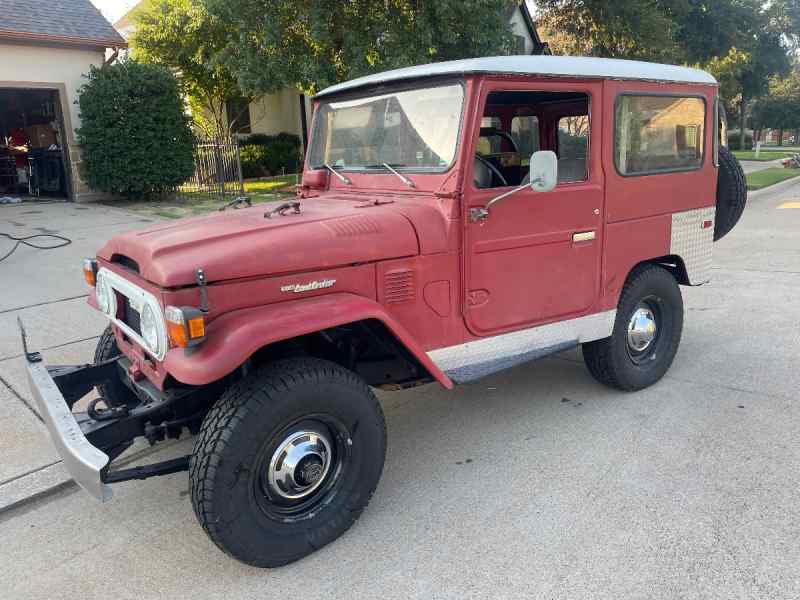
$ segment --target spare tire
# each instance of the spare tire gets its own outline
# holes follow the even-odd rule
[[[715,220],[714,241],[720,240],[732,230],[742,216],[745,207],[747,196],[747,191],[745,175],[739,162],[730,150],[723,146],[719,147],[719,158],[718,181],[716,199],[716,213]]]

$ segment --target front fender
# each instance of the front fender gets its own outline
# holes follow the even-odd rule
[[[431,360],[406,330],[398,323],[375,301],[349,293],[335,293],[322,296],[239,310],[221,316],[208,325],[206,341],[188,354],[184,349],[174,348],[167,353],[164,364],[166,371],[179,382],[192,385],[206,385],[230,374],[258,350],[270,344],[334,327],[369,319],[380,320],[436,380],[450,390],[454,384]]]

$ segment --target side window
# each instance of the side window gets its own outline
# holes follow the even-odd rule
[[[617,100],[615,127],[615,160],[618,171],[623,175],[642,175],[660,172],[697,169],[702,165],[704,154],[705,101],[701,98],[689,97],[646,96],[624,95]]]
[[[589,115],[574,116],[562,117],[558,122],[558,144],[559,182],[563,183],[585,181],[588,177],[588,165]]]
[[[511,125],[511,135],[517,143],[521,157],[521,164],[528,165],[532,154],[540,149],[539,128],[539,119],[535,116],[518,116],[513,118]]]
[[[481,137],[479,141],[478,150],[479,153],[485,156],[501,152],[501,139],[496,136],[491,136],[489,137]],[[483,117],[481,123],[481,129],[488,128],[499,129],[502,127],[502,123],[499,117]]]
[[[586,181],[588,172],[588,156],[590,97],[583,91],[525,90],[493,90],[487,95],[482,114],[481,126],[473,169],[473,184],[478,189],[522,186],[529,181],[531,154],[541,150],[555,151],[559,159],[559,182]]]

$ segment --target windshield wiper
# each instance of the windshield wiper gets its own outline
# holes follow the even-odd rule
[[[348,185],[352,185],[352,181],[350,179],[336,171],[336,169],[329,164],[324,162],[323,166],[327,169],[343,182]]]
[[[399,178],[406,185],[411,188],[415,188],[416,186],[414,182],[407,177],[395,170],[391,164],[387,163],[380,163],[382,164],[369,165],[364,168],[370,169],[383,167]],[[398,164],[397,167],[402,167],[407,166]]]

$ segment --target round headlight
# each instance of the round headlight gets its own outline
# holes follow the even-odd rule
[[[102,273],[98,275],[95,288],[98,305],[102,312],[110,315],[112,301],[111,297],[112,291],[108,285],[105,277]]]
[[[142,337],[150,350],[154,353],[159,353],[159,337],[156,316],[152,308],[146,303],[141,314],[140,326]]]

